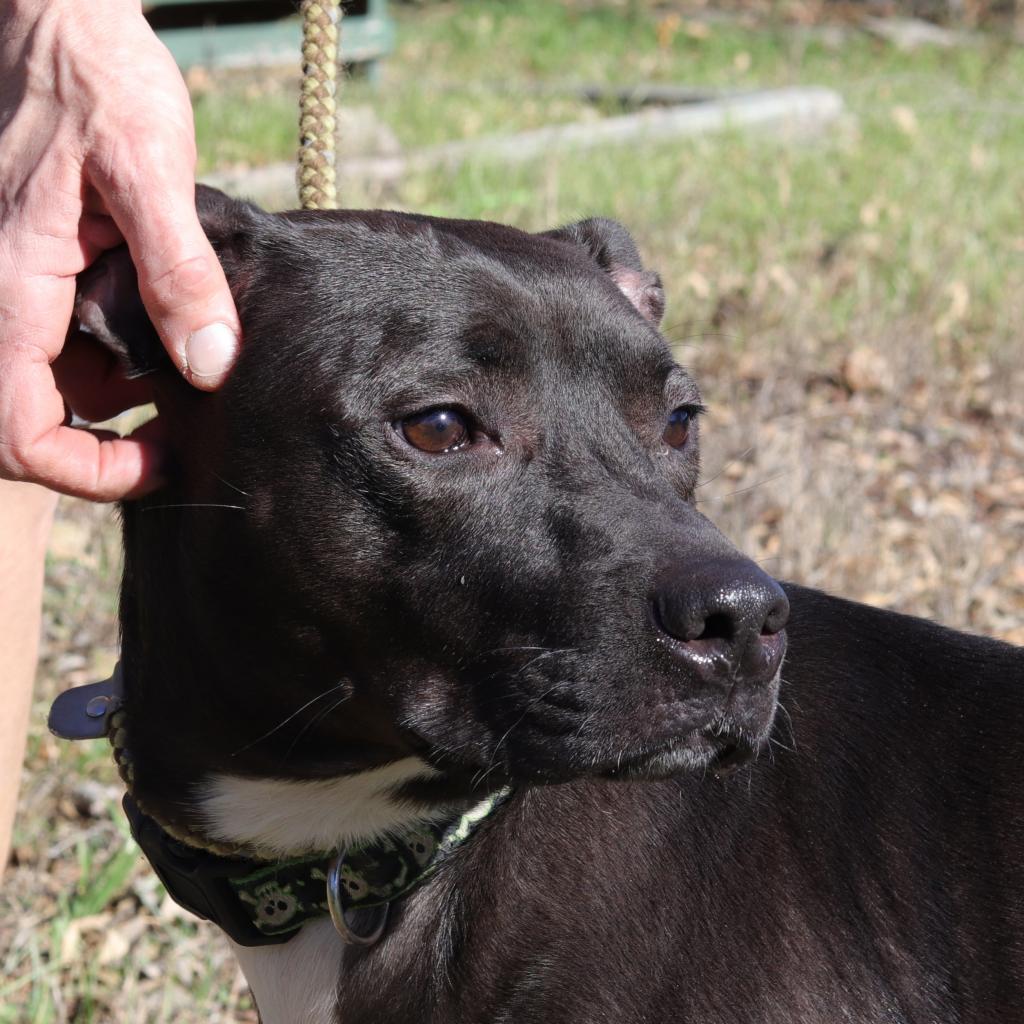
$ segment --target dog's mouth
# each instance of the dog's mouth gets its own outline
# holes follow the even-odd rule
[[[573,678],[566,673],[558,685],[545,685],[545,680],[530,680],[530,690],[497,686],[499,698],[457,716],[435,712],[428,718],[418,705],[405,718],[404,736],[409,747],[453,786],[461,786],[471,792],[512,784],[557,784],[583,779],[656,780],[693,772],[729,776],[753,759],[771,731],[778,707],[779,674],[767,683],[736,680],[731,689],[676,692],[654,679],[595,693],[583,685],[563,681]]]
[[[727,725],[717,724],[697,730],[685,737],[659,746],[652,750],[644,750],[624,756],[613,766],[599,773],[604,778],[630,780],[657,780],[685,772],[704,769],[712,771],[716,777],[725,777],[734,773],[755,758],[761,744]]]
[[[667,740],[626,742],[616,753],[609,754],[609,743],[602,743],[603,751],[600,756],[588,755],[585,750],[560,751],[557,744],[542,750],[520,751],[519,756],[507,757],[495,756],[485,765],[472,764],[439,752],[436,745],[417,742],[421,754],[452,785],[467,784],[474,790],[524,782],[530,784],[556,784],[587,777],[618,781],[654,781],[692,772],[709,771],[720,778],[732,775],[756,757],[764,738],[762,734],[755,736],[728,719],[719,719]]]

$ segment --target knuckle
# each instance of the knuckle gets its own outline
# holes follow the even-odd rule
[[[16,481],[30,481],[36,478],[30,451],[24,446],[15,441],[0,442],[0,477]]]
[[[156,270],[149,280],[140,282],[144,294],[164,308],[172,309],[191,304],[208,292],[214,279],[214,258],[212,254],[177,255],[162,269]]]

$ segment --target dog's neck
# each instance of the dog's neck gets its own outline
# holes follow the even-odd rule
[[[113,734],[115,755],[125,781],[140,806],[168,832],[185,843],[222,854],[269,861],[328,853],[444,820],[460,809],[459,803],[439,802],[430,806],[402,795],[403,787],[440,778],[438,772],[417,756],[399,757],[380,765],[359,765],[357,752],[352,755],[353,763],[340,763],[338,773],[321,779],[225,770],[222,757],[210,765],[203,761],[205,731],[163,720],[155,731],[140,689],[151,682],[133,684],[130,670],[123,700],[128,712],[121,712]],[[154,732],[166,738],[160,744]]]
[[[350,692],[337,657],[321,649],[318,635],[297,639],[288,624],[289,608],[281,597],[269,612],[267,594],[243,585],[229,608],[217,600],[216,584],[201,575],[217,576],[217,564],[190,565],[178,552],[189,544],[177,510],[153,510],[125,507],[125,570],[121,602],[122,640],[127,726],[124,742],[133,762],[132,792],[145,811],[173,833],[197,836],[250,857],[269,859],[325,852],[440,818],[452,810],[450,802],[413,801],[399,791],[410,783],[436,781],[439,774],[402,744],[384,715]]]
[[[373,729],[373,713],[358,715],[359,739],[336,745],[325,728],[336,706],[357,718],[342,675],[331,676],[332,659],[318,650],[315,636],[301,649],[284,625],[291,610],[280,601],[262,618],[250,618],[268,596],[244,580],[235,587],[239,602],[213,608],[208,593],[197,593],[196,568],[182,561],[192,546],[191,523],[182,527],[170,517],[190,514],[176,510],[146,512],[137,506],[125,508],[125,573],[122,591],[122,656],[125,672],[126,745],[133,762],[133,790],[144,809],[162,825],[248,855],[270,860],[331,850],[435,821],[461,807],[459,801],[411,801],[401,790],[413,782],[420,790],[445,781],[422,760],[402,748],[385,728]],[[345,944],[329,918],[307,922],[287,943],[255,948],[231,943],[266,1024],[332,1021]],[[220,544],[201,545],[212,553],[198,569],[216,576]]]
[[[243,902],[253,904],[259,930],[282,940],[270,946],[251,946],[247,937],[230,943],[252,989],[265,1024],[285,1024],[333,1020],[344,944],[334,928],[341,926],[302,901],[323,898],[300,888],[301,896],[292,892],[287,857],[311,850],[335,851],[386,834],[407,834],[413,825],[449,817],[440,806],[426,813],[393,797],[395,788],[413,779],[429,778],[438,774],[417,758],[407,758],[387,766],[329,780],[259,780],[227,775],[211,775],[211,795],[200,802],[201,817],[207,822],[202,835],[180,833],[177,841],[171,838],[130,799],[125,801],[135,836],[176,899],[183,899],[174,884],[175,871],[185,863],[179,841],[199,844],[198,858],[206,858],[220,850],[262,850],[271,863],[241,865],[232,857],[219,863],[256,870],[256,875],[233,882]],[[128,714],[124,709],[125,679],[120,665],[109,680],[66,692],[55,702],[50,727],[65,738],[97,738],[106,732],[130,793],[135,787]],[[355,851],[348,887],[368,864],[373,879],[363,897],[371,908],[382,879],[380,854],[388,848],[413,852],[419,867],[406,861],[395,881],[396,900],[417,883],[416,871],[425,877],[462,844],[501,801],[497,798],[484,801],[433,834],[441,837],[435,849],[427,831],[421,831],[423,845],[405,847],[400,839],[383,840],[363,852]],[[276,899],[292,902],[288,920],[264,920],[263,903],[271,900],[261,880],[269,879]],[[324,873],[314,865],[304,882],[297,874],[292,881],[303,887],[323,885]],[[177,866],[168,876],[165,844],[176,850],[169,859]],[[191,895],[200,873],[186,867]],[[239,933],[214,916],[232,936]]]

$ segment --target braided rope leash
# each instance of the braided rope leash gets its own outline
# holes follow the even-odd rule
[[[341,0],[302,0],[301,11],[303,19],[302,78],[300,97],[300,143],[298,161],[298,186],[300,203],[303,209],[332,209],[336,207],[335,137],[336,129],[336,88],[339,56],[338,45]]]

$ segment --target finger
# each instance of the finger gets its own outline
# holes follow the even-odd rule
[[[122,438],[112,431],[75,428],[61,425],[53,428],[34,440],[31,449],[31,479],[61,493],[102,502],[136,498],[160,486],[163,481],[160,471],[163,460],[163,448],[144,436]]]
[[[130,408],[145,404],[152,400],[151,389],[144,379],[127,380],[116,357],[94,340],[79,333],[70,336],[52,369],[57,388],[73,411],[81,418],[94,423],[107,420]]]
[[[125,439],[112,432],[69,427],[59,422],[36,435],[0,437],[0,467],[6,477],[33,481],[63,493],[96,501],[111,501],[139,496],[160,485],[164,453],[156,427]],[[63,421],[63,403],[57,394],[57,403]]]
[[[37,482],[62,492],[96,500],[112,500],[144,492],[153,485],[162,455],[159,447],[144,439],[120,440],[109,434],[94,434],[65,426],[65,402],[55,386],[48,349],[59,350],[73,295],[73,282],[35,278],[26,282],[19,296],[25,309],[13,310],[3,302],[5,318],[0,323],[0,476]],[[61,322],[59,341],[43,323],[33,323],[30,314],[48,310],[54,322]]]
[[[161,166],[132,164],[132,178],[123,184],[101,179],[95,183],[130,250],[138,274],[140,293],[147,310],[173,361],[192,384],[209,391],[220,386],[234,362],[239,347],[240,329],[234,303],[219,261],[202,229],[196,213],[192,171],[177,161]]]

